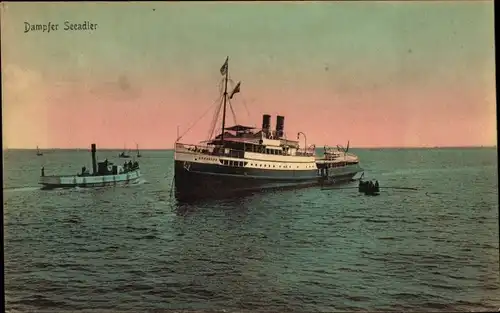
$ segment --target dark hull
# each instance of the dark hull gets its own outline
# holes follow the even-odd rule
[[[182,201],[196,200],[204,198],[221,198],[260,191],[278,189],[301,188],[319,185],[325,182],[326,178],[321,176],[318,170],[301,171],[269,170],[222,166],[212,164],[190,163],[188,167],[181,161],[175,161],[175,193],[177,200]],[[329,175],[330,183],[332,178],[335,183],[339,183],[351,180],[362,169],[359,166],[334,170],[330,170]]]
[[[372,185],[371,182],[367,181],[361,181],[360,179],[358,187],[358,191],[365,194],[366,195],[372,196],[376,196],[380,194],[380,189],[378,185]]]

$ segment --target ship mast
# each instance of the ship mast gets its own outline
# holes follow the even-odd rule
[[[228,60],[229,57],[227,57],[225,62],[221,69],[221,73],[224,75],[225,73],[225,83],[223,101],[223,108],[222,125],[221,144],[222,146],[224,143],[225,121],[226,115],[227,93],[228,75],[229,71]]]

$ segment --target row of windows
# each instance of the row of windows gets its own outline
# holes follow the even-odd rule
[[[268,149],[266,149],[265,152],[266,154],[277,155],[282,155],[284,154],[282,150]]]
[[[224,166],[241,167],[247,166],[248,162],[240,161],[224,160],[220,160],[221,164],[226,165]],[[266,164],[250,163],[250,166],[262,167],[267,168],[278,168],[291,169],[294,168],[290,165],[276,165]],[[346,165],[350,165],[357,164],[357,162],[341,162],[337,163],[330,163],[326,164],[326,167],[332,168],[346,166]],[[314,168],[317,166],[313,165],[308,165],[304,168]],[[199,158],[202,159],[210,160],[209,158]],[[295,168],[299,168],[298,164]]]
[[[199,157],[194,159],[196,160],[194,161],[201,160],[211,161],[215,161],[218,159],[207,157]]]
[[[273,149],[265,148],[264,146],[260,146],[246,145],[244,150],[248,152],[262,153],[266,154],[277,155],[287,155],[288,150],[284,151],[281,149]]]
[[[248,162],[239,161],[225,160],[221,160],[219,161],[223,164],[222,165],[234,167],[242,167],[246,166]]]
[[[260,167],[267,168],[278,168],[291,169],[294,167],[291,165],[282,165],[255,163],[250,163],[250,166]],[[221,164],[226,165],[224,166],[241,167],[247,166],[248,162],[241,161],[225,160],[220,160]],[[339,162],[337,163],[328,163],[327,162],[326,167],[330,168],[341,167],[348,165],[353,165],[359,163],[357,162]],[[201,157],[198,159],[205,160],[213,160],[215,159]],[[314,165],[308,165],[304,167],[307,168],[316,168],[316,166]],[[296,165],[297,170],[299,166],[300,165]]]
[[[264,146],[260,146],[246,145],[243,150],[249,152],[259,153],[273,155],[290,155],[288,148],[277,149],[273,149],[265,148]],[[194,152],[196,152],[210,154],[216,153],[215,149],[213,153],[208,150],[209,149],[204,149],[196,147],[192,148],[191,147],[187,149]],[[230,148],[232,152],[243,152],[240,150],[236,149],[232,149]],[[206,159],[209,160],[214,160],[212,159]]]
[[[224,160],[220,160],[221,164],[227,166],[241,167],[245,166],[249,163],[247,162],[240,161]],[[250,166],[262,167],[267,168],[280,168],[291,169],[294,168],[290,165],[276,165],[266,164],[250,163]],[[307,165],[306,168],[316,168],[316,166],[314,165]],[[295,168],[299,168],[298,164]]]
[[[277,165],[279,166],[273,165],[272,166],[269,164],[259,164],[255,163],[257,164],[251,164],[251,166],[255,166],[271,168],[271,167],[274,168],[278,167],[279,168],[290,168],[291,170],[292,166],[290,165]],[[299,168],[299,166],[296,167]]]
[[[256,165],[254,166],[273,168],[277,168],[275,167],[282,168],[290,169],[293,167],[290,165],[282,165],[284,166],[278,165],[279,166],[273,165],[272,166],[269,164],[255,164]],[[316,166],[311,165],[307,165],[306,168],[315,168]],[[297,168],[299,168],[298,164],[296,167]],[[254,164],[250,164],[253,166]]]
[[[337,163],[328,163],[327,162],[326,167],[333,168],[338,167],[342,167],[348,165],[353,165],[359,163],[357,162],[339,162]]]

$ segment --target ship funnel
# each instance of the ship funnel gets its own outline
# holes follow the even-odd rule
[[[270,124],[271,120],[271,116],[268,114],[264,114],[262,118],[262,131],[267,134],[269,131],[271,126]]]
[[[94,144],[91,144],[92,162],[93,175],[94,174],[98,173],[97,172],[96,152],[96,144],[92,143]]]
[[[284,135],[284,116],[279,116],[279,114],[276,118],[276,133],[278,138],[282,138]]]

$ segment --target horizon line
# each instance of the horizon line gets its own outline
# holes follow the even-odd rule
[[[455,148],[497,148],[497,145],[466,145],[462,146],[367,146],[349,147],[352,149],[432,149]],[[69,148],[55,147],[38,147],[39,150],[90,150],[90,146],[88,147],[73,147]],[[143,148],[139,151],[163,151],[174,150],[174,147],[170,147],[168,148]],[[6,148],[4,147],[1,151],[18,150],[36,151],[36,148]],[[124,148],[112,147],[107,147],[105,148],[99,148],[96,150],[115,151],[122,151]],[[319,146],[315,149],[321,149]],[[135,152],[135,148],[134,150],[129,150]]]

